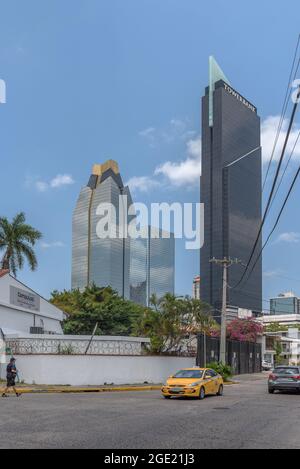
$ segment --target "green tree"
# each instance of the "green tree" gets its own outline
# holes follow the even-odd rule
[[[42,234],[31,226],[26,223],[25,214],[21,212],[15,216],[10,223],[7,218],[3,217],[0,218],[0,251],[4,250],[4,254],[0,263],[1,269],[9,270],[16,276],[18,270],[23,268],[25,260],[27,261],[32,271],[36,270],[37,266],[37,259],[33,248],[35,244],[42,236]]]
[[[67,314],[67,318],[64,322],[63,328],[65,333],[79,335],[91,334],[97,322],[98,328],[95,335],[132,335],[133,330],[135,323],[141,319],[145,308],[122,298],[110,287],[100,288],[93,285],[88,287],[82,292],[78,290],[58,292],[54,291],[51,296],[51,302],[62,310]]]
[[[268,332],[272,333],[288,331],[288,326],[285,326],[275,322],[276,323],[271,323],[266,326],[264,328],[266,332]]]
[[[280,365],[284,363],[284,359],[281,354],[282,354],[283,350],[281,342],[277,340],[275,340],[274,347],[275,352],[274,362],[275,360],[275,365]]]
[[[204,332],[209,333],[210,329],[217,326],[210,313],[210,307],[199,300],[191,299],[190,297],[178,298],[171,294],[167,294],[159,300],[156,296],[152,296],[151,301],[153,309],[146,309],[141,320],[136,325],[134,329],[137,335],[142,335],[151,339],[151,351],[154,353],[164,353],[177,352],[181,349],[183,340],[200,332]]]

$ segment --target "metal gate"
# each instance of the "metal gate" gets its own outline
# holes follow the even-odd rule
[[[226,364],[230,365],[234,374],[240,374],[257,373],[262,371],[262,348],[260,344],[249,342],[244,342],[229,340],[227,340],[226,347]],[[218,362],[220,353],[220,339],[218,338],[207,336],[204,334],[198,334],[197,355],[197,366],[203,367],[207,364],[213,362]]]

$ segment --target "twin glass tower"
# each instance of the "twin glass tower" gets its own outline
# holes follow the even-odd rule
[[[212,56],[210,62],[209,84],[202,99],[202,155],[201,200],[204,205],[204,245],[200,251],[201,274],[201,299],[217,310],[221,310],[222,298],[222,267],[209,261],[214,257],[220,259],[227,258],[238,258],[245,265],[248,261],[261,224],[261,163],[260,121],[256,107],[233,88]],[[250,278],[247,273],[244,280],[237,288],[230,288],[238,283],[244,270],[243,264],[232,266],[228,271],[228,285],[227,290],[228,305],[252,310],[254,312],[262,312],[262,264],[260,258]],[[253,259],[255,260],[261,248],[260,239]]]
[[[104,164],[94,165],[88,184],[82,188],[73,214],[73,222],[72,231],[73,235],[72,250],[72,289],[78,289],[83,290],[86,286],[94,284],[100,287],[111,286],[120,296],[144,305],[149,305],[150,297],[154,294],[160,297],[167,293],[174,293],[174,286],[175,240],[172,234],[167,238],[163,237],[163,233],[160,229],[153,239],[151,234],[155,228],[145,227],[145,238],[132,239],[128,237],[99,237],[97,233],[97,227],[100,217],[97,213],[97,209],[100,204],[113,204],[116,214],[116,230],[118,234],[122,222],[119,218],[119,213],[126,212],[133,203],[129,188],[123,184],[117,162],[108,159]],[[128,217],[127,223],[131,222],[133,217]],[[120,207],[124,202],[125,200],[127,207]]]

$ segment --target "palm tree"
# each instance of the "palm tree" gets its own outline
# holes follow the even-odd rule
[[[6,217],[0,218],[0,251],[5,250],[0,266],[2,269],[9,270],[16,276],[18,269],[22,269],[24,265],[24,261],[27,260],[32,271],[36,270],[37,266],[37,259],[34,251],[32,248],[35,244],[37,240],[41,239],[42,234],[31,226],[25,223],[25,214],[21,212],[14,217],[11,224]]]

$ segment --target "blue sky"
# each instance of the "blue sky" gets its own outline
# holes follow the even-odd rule
[[[215,0],[212,5],[196,0],[50,0],[42,2],[35,0],[5,2],[1,0],[0,61],[0,77],[7,83],[7,104],[0,105],[1,215],[11,217],[18,211],[25,211],[28,221],[44,233],[43,243],[38,246],[39,268],[36,273],[25,271],[20,274],[21,279],[47,297],[52,289],[70,288],[71,244],[71,215],[80,187],[87,182],[92,164],[111,158],[118,161],[124,181],[131,181],[135,200],[147,202],[171,201],[194,202],[198,200],[197,167],[200,132],[200,100],[208,81],[208,55],[214,55],[235,88],[256,105],[262,118],[266,158],[271,147],[276,118],[280,113],[292,57],[299,30],[298,2],[289,0],[280,5],[269,0],[248,2]],[[279,228],[264,255],[264,299],[283,290],[294,289],[300,296],[300,256],[299,183],[293,194]],[[191,293],[192,277],[198,273],[199,258],[194,251],[185,251],[182,242],[177,245],[176,271],[176,290],[178,294]],[[284,186],[285,190],[300,157],[299,147]]]

